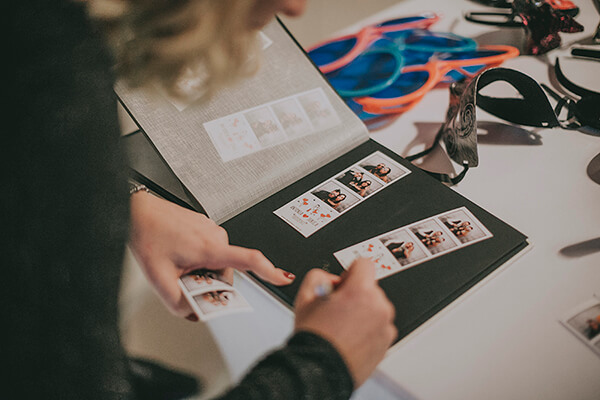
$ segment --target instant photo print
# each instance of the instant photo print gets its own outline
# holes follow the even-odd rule
[[[257,74],[204,103],[192,101],[183,109],[176,107],[156,88],[130,88],[119,82],[115,88],[122,106],[139,127],[138,131],[123,138],[130,156],[133,177],[160,195],[179,204],[206,214],[226,229],[232,244],[259,249],[274,263],[295,274],[297,278],[290,286],[274,287],[254,276],[256,281],[277,299],[291,307],[301,282],[310,268],[319,267],[339,275],[359,256],[369,257],[376,261],[378,282],[393,303],[403,306],[395,321],[401,339],[444,308],[526,247],[526,236],[440,182],[389,149],[370,139],[366,126],[348,107],[281,24],[275,20],[261,32],[271,44],[263,49],[263,63]],[[185,276],[180,283],[195,310],[208,318],[222,308],[237,309],[237,295],[204,289],[194,293],[188,289],[200,283]]]
[[[600,296],[595,295],[590,297],[589,299],[579,304],[571,310],[561,319],[561,323],[577,338],[600,357]]]
[[[221,271],[214,271],[204,269],[195,271],[182,277],[179,281],[179,285],[195,313],[201,320],[206,321],[221,316],[235,313],[252,311],[252,309],[245,299],[233,286],[233,272],[229,278]]]

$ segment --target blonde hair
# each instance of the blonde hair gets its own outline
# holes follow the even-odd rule
[[[116,74],[133,86],[139,86],[156,80],[175,96],[189,95],[178,88],[177,82],[185,73],[202,71],[203,79],[201,91],[210,96],[218,89],[256,71],[259,62],[256,30],[252,30],[248,23],[255,1],[247,0],[88,0],[88,11],[91,17],[100,24],[114,53]]]

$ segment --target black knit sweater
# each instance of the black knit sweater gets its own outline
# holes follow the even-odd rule
[[[51,0],[14,2],[9,11],[10,25],[8,37],[15,72],[6,77],[5,98],[10,104],[1,149],[2,169],[1,189],[4,277],[2,281],[3,311],[3,339],[2,359],[6,368],[3,393],[14,393],[17,398],[64,399],[135,399],[127,377],[126,356],[120,342],[118,328],[118,296],[124,248],[127,239],[129,213],[124,153],[121,148],[110,58],[101,37],[90,24],[81,3]],[[308,333],[300,333],[293,337],[286,346],[259,363],[240,384],[222,398],[229,399],[347,399],[352,391],[352,381],[343,361],[328,341]]]

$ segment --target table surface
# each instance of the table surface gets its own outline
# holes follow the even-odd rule
[[[479,133],[480,166],[471,170],[455,190],[526,234],[532,245],[529,251],[507,265],[391,349],[373,377],[355,393],[354,398],[459,399],[600,399],[600,356],[587,347],[559,322],[574,309],[600,292],[600,186],[586,175],[587,165],[600,151],[600,136],[561,129],[535,129],[510,125],[478,109]],[[293,314],[246,277],[235,283],[254,308],[255,312],[210,321],[209,326],[220,346],[233,377],[238,378],[263,354],[283,343],[293,328]],[[487,8],[471,1],[408,0],[367,18],[339,33],[354,31],[368,23],[424,11],[436,11],[444,16],[431,30],[448,31],[475,38],[479,44],[511,44],[521,48],[523,29],[511,29],[472,24],[462,19],[462,11]],[[448,89],[433,89],[417,106],[385,127],[371,133],[374,139],[402,155],[414,154],[430,143],[443,120],[448,103]],[[569,44],[589,42],[600,18],[590,1],[573,1],[582,9],[577,19],[587,30],[578,34],[562,34],[563,48],[544,56],[521,56],[504,64],[556,88],[552,67],[557,56],[566,56]],[[430,156],[422,167],[443,172],[451,172],[461,168],[439,152]],[[593,68],[587,67],[577,73],[578,82],[596,86],[600,70],[598,62]]]

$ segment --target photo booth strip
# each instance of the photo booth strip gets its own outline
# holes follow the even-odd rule
[[[307,192],[274,211],[274,213],[305,237],[308,237],[346,212],[397,181],[408,175],[411,171],[382,153],[377,151],[316,186]]]
[[[230,161],[272,146],[325,130],[341,124],[341,120],[322,89],[318,88],[238,112],[203,124],[213,144],[224,162]]]
[[[235,313],[252,311],[252,308],[239,291],[226,281],[220,271],[199,270],[191,273],[180,278],[178,282],[188,302],[200,320],[206,321],[226,315]]]
[[[348,269],[356,259],[362,257],[369,258],[377,264],[376,279],[381,279],[448,253],[458,250],[467,246],[493,237],[492,233],[465,207],[461,207],[425,219],[380,235],[334,253],[334,255],[344,269]]]

